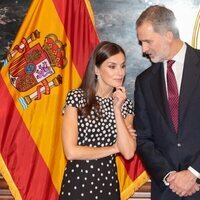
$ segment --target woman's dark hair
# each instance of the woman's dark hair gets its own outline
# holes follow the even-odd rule
[[[99,115],[100,108],[95,96],[96,95],[96,91],[97,79],[95,72],[95,67],[100,68],[103,62],[110,57],[119,53],[123,53],[125,57],[125,53],[123,49],[117,44],[107,41],[101,41],[96,47],[93,51],[91,55],[83,78],[80,87],[84,92],[85,97],[87,103],[85,107],[79,110],[79,114],[86,116],[90,114],[92,107],[96,108],[95,109],[95,113]]]

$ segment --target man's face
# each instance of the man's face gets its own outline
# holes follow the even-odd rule
[[[163,34],[155,32],[152,25],[148,22],[144,22],[142,25],[137,28],[137,36],[142,48],[142,52],[148,56],[151,60],[153,63],[161,62],[167,59],[170,50],[168,36],[167,38],[167,34],[163,33]]]

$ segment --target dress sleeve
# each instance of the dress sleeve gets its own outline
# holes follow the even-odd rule
[[[80,89],[77,89],[69,91],[69,93],[67,95],[66,99],[62,112],[64,114],[67,105],[77,108],[81,108],[85,106],[86,102],[86,100],[85,100],[83,91]]]
[[[122,114],[124,118],[129,114],[133,114],[133,101],[129,99],[126,99],[126,100],[123,105],[122,110]]]

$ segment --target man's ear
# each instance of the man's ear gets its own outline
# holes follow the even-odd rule
[[[171,31],[167,31],[165,34],[166,39],[170,42],[172,41],[174,37],[172,32]]]

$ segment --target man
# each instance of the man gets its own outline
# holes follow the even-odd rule
[[[155,5],[148,8],[137,18],[136,27],[137,35],[143,52],[151,61],[153,65],[143,72],[136,78],[135,91],[135,117],[134,121],[137,134],[138,152],[151,177],[152,183],[152,200],[200,200],[199,184],[198,183],[200,176],[200,52],[182,41],[179,37],[179,32],[176,26],[176,20],[172,11],[163,6]]]

